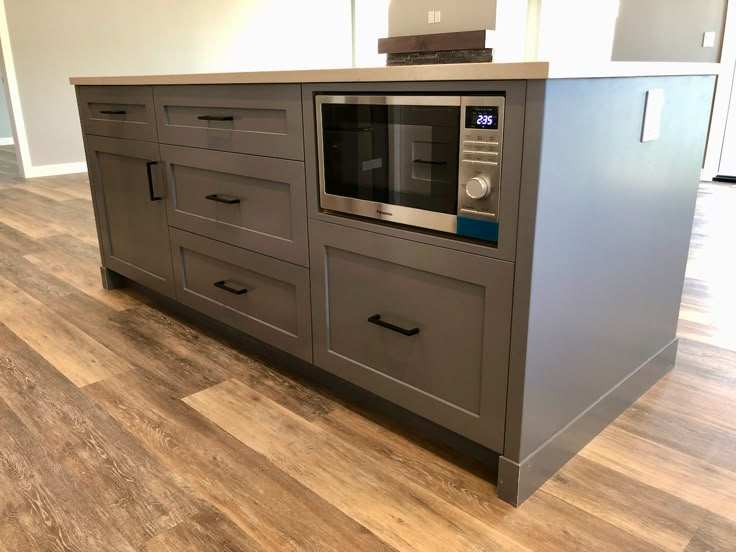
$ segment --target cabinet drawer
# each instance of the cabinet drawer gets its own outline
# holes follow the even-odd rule
[[[300,85],[190,85],[155,87],[154,92],[159,139],[163,143],[299,160],[304,158]]]
[[[170,225],[308,267],[308,257],[304,166],[302,162],[174,146],[160,146],[170,192],[167,204]]]
[[[78,98],[81,121],[84,131],[89,134],[153,142],[157,141],[154,104],[152,88],[143,86],[80,86],[78,90]]]
[[[309,285],[309,274],[307,269],[170,227],[170,233],[175,270],[176,296],[179,301],[210,316],[305,360],[312,361]]]
[[[503,442],[512,292],[513,264],[505,262],[317,221],[310,221],[310,237],[315,364],[366,389],[497,451],[502,451]]]

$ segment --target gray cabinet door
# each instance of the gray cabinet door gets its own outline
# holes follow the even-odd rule
[[[81,122],[85,133],[120,138],[157,142],[157,134],[153,96],[153,89],[148,86],[78,86],[77,91]]]
[[[158,145],[154,143],[109,138],[87,135],[87,141],[90,178],[97,207],[104,265],[108,268],[161,293],[173,296],[173,276],[164,193]]]
[[[173,256],[175,261],[176,294],[179,301],[210,316],[307,361],[312,361],[309,279],[308,269],[173,228],[171,234]]]
[[[164,167],[164,173],[170,192],[167,202],[169,225],[304,266],[308,266],[307,224],[305,179],[303,162],[200,149],[161,145],[160,149]]]
[[[317,221],[310,220],[311,279],[313,314],[314,360],[316,365],[494,450],[502,451],[503,444],[512,294],[513,264],[479,256]]]
[[[304,160],[301,97],[300,85],[295,84],[276,84],[272,85],[211,85],[159,86],[154,88],[157,124],[160,143],[243,153],[298,160]]]

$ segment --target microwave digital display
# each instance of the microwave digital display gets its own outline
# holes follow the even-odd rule
[[[466,109],[465,128],[486,129],[498,129],[499,117],[499,111],[498,107],[492,106],[486,106],[482,107],[474,106],[467,106]]]

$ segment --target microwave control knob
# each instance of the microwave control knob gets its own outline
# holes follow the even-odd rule
[[[490,184],[487,177],[483,176],[475,176],[466,183],[466,195],[472,199],[478,200],[487,196],[490,191]]]

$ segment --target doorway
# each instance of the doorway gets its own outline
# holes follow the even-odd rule
[[[2,80],[3,86],[0,86],[0,178],[15,178],[19,176],[18,165],[10,117],[10,113],[9,104],[5,92],[5,80],[3,75]]]
[[[723,143],[717,176],[713,178],[714,181],[731,183],[736,184],[736,77],[732,84],[731,94]]]
[[[0,76],[2,80],[0,94],[0,138],[7,137],[0,141],[0,178],[26,178],[25,162],[30,160],[19,96],[17,79],[16,78],[4,2],[0,2]],[[5,121],[7,117],[7,127],[3,126]]]

